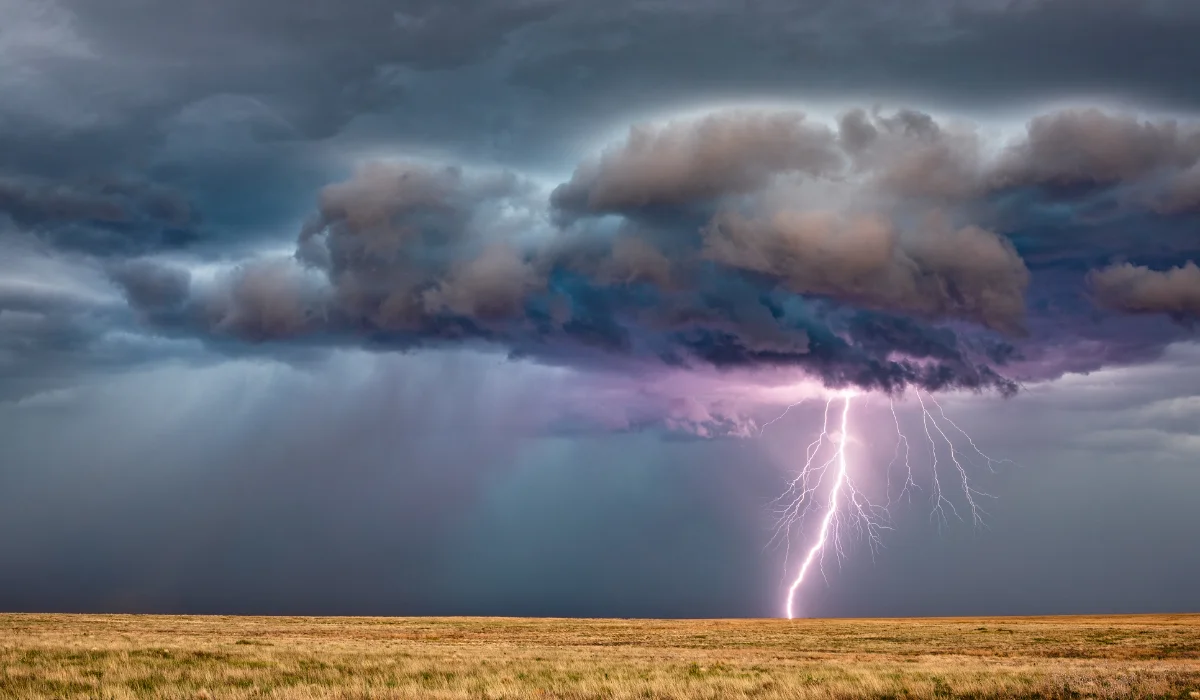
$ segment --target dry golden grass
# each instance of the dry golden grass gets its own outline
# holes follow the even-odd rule
[[[886,620],[725,620],[665,621],[459,618],[302,618],[70,615],[0,615],[0,697],[9,698],[602,698],[1014,698],[1145,697],[1200,698],[1200,615]]]

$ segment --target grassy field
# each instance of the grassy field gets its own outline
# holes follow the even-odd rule
[[[0,615],[0,698],[772,698],[1019,698],[1144,697],[1200,698],[1200,615],[1096,617],[855,620],[722,620],[666,621],[459,618],[262,618],[190,616]]]

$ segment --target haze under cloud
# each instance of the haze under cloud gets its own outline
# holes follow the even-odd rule
[[[991,530],[933,531],[922,496],[895,514],[916,533],[817,582],[808,595],[813,614],[924,614],[1195,609],[1200,556],[1180,535],[1197,532],[1179,495],[1200,486],[1195,324],[1200,313],[1200,96],[1187,66],[1200,64],[1200,12],[1191,2],[923,0],[893,11],[877,3],[510,0],[192,1],[0,0],[0,160],[0,522],[8,540],[0,549],[0,607],[209,611],[671,615],[775,615],[782,553],[766,550],[768,507],[815,427],[814,403],[761,430],[795,400],[847,388],[868,392],[858,439],[879,475],[894,451],[888,397],[909,420],[913,390],[934,393],[987,451],[1019,462],[992,477]],[[1137,579],[1118,560],[1141,562]]]

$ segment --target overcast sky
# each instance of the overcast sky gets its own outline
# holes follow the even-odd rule
[[[829,480],[781,545],[773,503],[803,464],[827,407],[853,395],[846,449],[849,472],[884,528],[874,546],[844,523],[795,597],[799,614],[872,616],[1199,611],[1200,311],[1200,6],[1189,0],[919,0],[902,4],[863,0],[0,0],[0,447],[0,610],[643,616],[776,616],[828,504]],[[958,456],[984,513],[973,523],[953,457]],[[922,401],[958,451],[927,434]],[[906,443],[917,488],[900,499]],[[939,512],[935,475],[949,499]]]

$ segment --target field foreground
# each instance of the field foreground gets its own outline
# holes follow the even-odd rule
[[[0,698],[674,698],[896,698],[1149,697],[1200,698],[1200,615],[1095,617],[856,620],[729,620],[661,621],[470,618],[302,618],[80,615],[0,615]]]

